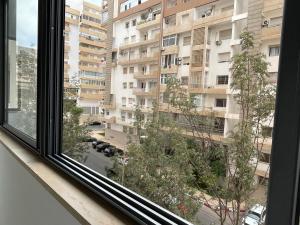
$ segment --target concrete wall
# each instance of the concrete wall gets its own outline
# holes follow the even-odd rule
[[[79,225],[80,223],[39,183],[5,148],[4,146],[0,144],[0,224],[3,225]]]

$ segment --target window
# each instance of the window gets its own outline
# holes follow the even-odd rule
[[[228,62],[230,61],[230,53],[228,52],[224,52],[226,53],[219,53],[218,56],[218,61],[219,63]]]
[[[270,57],[279,56],[280,51],[280,47],[278,46],[270,46],[269,49],[269,55]]]
[[[228,30],[223,30],[219,32],[219,39],[220,41],[224,40],[231,39],[232,31],[232,29],[226,29]]]
[[[166,1],[166,5],[142,0],[122,0],[119,7],[110,9],[115,18],[108,18],[114,30],[114,45],[106,30],[102,29],[101,40],[92,38],[84,42],[85,36],[77,32],[84,33],[84,23],[74,24],[60,19],[62,1],[47,0],[40,8],[52,5],[51,12],[47,12],[47,20],[39,15],[40,30],[38,40],[36,66],[29,65],[37,71],[27,73],[36,76],[37,82],[36,107],[32,111],[37,117],[36,124],[27,121],[40,129],[30,139],[36,139],[36,149],[44,149],[43,157],[102,197],[107,198],[123,212],[144,224],[179,224],[220,223],[220,219],[215,213],[204,215],[209,210],[207,206],[218,208],[229,218],[246,218],[248,210],[256,203],[267,205],[266,196],[251,196],[258,190],[269,194],[267,216],[271,225],[295,225],[292,214],[297,202],[291,203],[290,199],[296,199],[299,169],[297,165],[298,155],[299,105],[298,65],[300,32],[298,25],[289,13],[290,6],[297,12],[294,1],[287,0],[285,11],[286,18],[282,44],[284,56],[281,60],[277,110],[270,104],[264,108],[262,93],[268,93],[268,103],[275,100],[275,91],[271,92],[268,85],[262,92],[257,91],[258,85],[246,90],[254,100],[248,113],[263,117],[263,127],[252,126],[256,121],[251,120],[248,127],[250,132],[238,132],[243,118],[239,97],[234,81],[229,87],[215,87],[215,83],[222,85],[239,77],[233,76],[238,62],[233,58],[231,63],[217,63],[231,61],[231,56],[253,53],[241,48],[239,43],[223,42],[222,46],[210,45],[209,74],[205,64],[206,49],[198,46],[217,40],[220,36],[227,39],[226,32],[219,34],[220,29],[232,27],[232,34],[236,39],[245,29],[253,15],[258,17],[252,21],[259,21],[266,14],[265,9],[266,0],[260,1],[261,7],[257,12],[242,1],[216,1],[206,4],[201,1]],[[128,57],[128,52],[134,53],[131,48],[122,44],[125,38],[147,34],[152,38],[152,28],[164,33],[159,23],[151,21],[157,15],[161,15],[167,34],[171,24],[163,16],[168,5],[179,6],[172,18],[178,18],[188,32],[193,32],[194,47],[186,48],[178,45],[178,54],[163,52],[161,58]],[[2,114],[9,109],[11,87],[10,78],[14,78],[11,65],[19,66],[10,53],[15,51],[9,40],[14,39],[7,34],[10,29],[3,30],[1,22],[6,21],[8,29],[13,20],[4,18],[10,7],[4,13],[0,5],[0,34],[5,34],[7,46],[4,45],[3,35],[0,35],[0,92],[0,125],[6,131],[9,127],[9,117]],[[109,157],[96,152],[97,157],[91,157],[91,152],[95,153],[88,141],[98,137],[98,132],[109,137],[109,148],[123,148],[116,152],[115,157]],[[150,48],[160,52],[159,44],[177,44],[177,36],[149,43],[142,47],[134,47],[136,53],[149,54]],[[191,23],[191,13],[202,7],[214,16]],[[223,8],[233,4],[237,12],[249,12],[249,18],[238,16],[232,20],[230,12],[222,13]],[[144,20],[139,20],[136,27],[132,25],[132,19],[138,16],[129,13],[140,3],[143,10]],[[270,45],[270,37],[262,37],[253,52],[260,53]],[[175,77],[173,93],[166,97],[164,85],[167,77]],[[98,119],[104,121],[108,130],[102,127],[92,132],[86,127],[86,122],[97,123]],[[164,96],[167,100],[157,106],[158,112],[153,120],[152,102]],[[267,121],[276,110],[274,133],[276,140],[273,147],[269,127],[273,127],[273,121]],[[241,211],[230,209],[238,203],[236,197],[244,194]],[[269,15],[277,15],[282,5],[276,1]],[[71,34],[62,49],[63,26]],[[76,0],[76,5],[80,15],[86,10],[82,0]],[[279,46],[279,27],[272,38],[272,45]],[[141,106],[139,111],[125,106],[136,99],[136,104]],[[199,33],[190,30],[204,21],[209,20],[203,29],[199,27]],[[132,91],[123,91],[123,83],[130,86],[133,81],[136,86]],[[278,60],[270,60],[270,71],[276,71]],[[251,31],[264,29],[259,23],[247,27]],[[110,68],[111,63],[110,50],[114,51],[116,66]],[[20,85],[15,90],[22,89],[25,82],[22,77],[17,79]],[[172,66],[178,64],[189,65],[190,71],[187,75],[184,66]],[[7,77],[2,78],[4,58]],[[21,43],[22,32],[18,33],[16,44]],[[29,100],[17,92],[16,99]],[[260,75],[264,76],[268,72],[264,66]],[[203,199],[207,195],[219,200]],[[246,138],[240,138],[241,134],[251,135]],[[270,161],[274,164],[269,175]],[[251,70],[252,79],[258,75]],[[141,67],[147,68],[145,77]],[[105,81],[105,89],[98,83]],[[269,192],[266,184],[271,180]],[[280,55],[272,50],[270,55]],[[271,146],[274,154],[270,160]],[[2,58],[3,48],[7,56]],[[28,113],[27,109],[22,111],[24,116]],[[248,144],[249,148],[241,148],[244,144]],[[29,24],[34,19],[24,20]],[[151,65],[156,65],[155,70],[151,70]],[[21,135],[19,139],[28,143]],[[13,14],[24,17],[20,12]],[[12,134],[20,134],[11,129]],[[220,202],[225,205],[212,205]],[[265,139],[267,144],[259,142]],[[243,221],[234,221],[237,225]],[[100,24],[103,28],[108,24]],[[263,114],[259,109],[266,110]],[[51,30],[52,26],[58,29]]]
[[[183,37],[183,46],[186,46],[191,44],[191,36],[187,36]]]
[[[136,19],[132,20],[132,25],[133,27],[136,26]]]
[[[228,75],[221,75],[217,76],[217,85],[227,85],[228,83]]]
[[[134,73],[134,67],[130,67],[130,69],[129,73],[132,74]]]
[[[215,106],[218,107],[226,107],[226,104],[227,100],[225,99],[216,99],[216,101]]]
[[[126,97],[122,97],[122,106],[125,107],[126,105]]]
[[[172,35],[170,36],[164,37],[163,42],[163,46],[165,47],[173,45],[176,45],[176,35]]]
[[[132,89],[134,84],[132,83],[134,82],[129,82],[129,88]]]
[[[126,22],[125,24],[125,28],[128,29],[129,27],[129,22]]]
[[[127,83],[125,82],[123,82],[123,89],[127,89]]]
[[[189,21],[189,16],[191,15],[187,14],[183,14],[185,15],[182,15],[182,24],[187,24],[191,21]]]

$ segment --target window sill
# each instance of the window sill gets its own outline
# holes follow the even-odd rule
[[[19,161],[26,170],[30,172],[45,189],[82,224],[91,224],[95,225],[99,224],[104,225],[119,225],[134,224],[134,222],[115,208],[103,200],[99,198],[89,190],[69,177],[48,164],[42,159],[23,147],[2,131],[0,131],[0,141],[13,156],[15,158]]]

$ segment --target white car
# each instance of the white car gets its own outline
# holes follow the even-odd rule
[[[259,204],[256,204],[248,211],[242,220],[242,225],[262,225],[265,223],[266,213],[266,207]]]

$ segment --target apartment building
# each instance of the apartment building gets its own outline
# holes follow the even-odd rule
[[[64,69],[65,89],[68,90],[69,96],[76,100],[78,107],[83,108],[84,112],[82,118],[81,117],[82,122],[89,121],[97,121],[101,117],[102,112],[100,107],[104,99],[105,79],[106,55],[106,28],[104,27],[104,23],[107,18],[107,2],[103,1],[99,6],[85,1],[70,1],[72,0],[66,2],[65,19],[65,58]]]
[[[239,35],[245,28],[254,33],[256,51],[260,51],[265,54],[270,65],[268,69],[270,73],[272,81],[276,83],[277,77],[279,48],[282,17],[282,0],[261,1],[253,0],[242,1],[236,0],[200,1],[192,0],[188,1],[178,0],[154,0],[142,1],[129,0],[125,1],[113,1],[113,18],[111,29],[113,39],[111,48],[112,56],[111,72],[109,76],[110,84],[110,103],[104,104],[105,118],[111,121],[107,123],[106,136],[111,139],[115,139],[125,146],[128,141],[128,135],[134,139],[135,132],[134,125],[134,110],[138,107],[143,111],[146,120],[153,107],[153,102],[159,102],[159,112],[165,113],[186,128],[185,118],[178,111],[170,109],[165,97],[166,81],[168,77],[176,77],[189,94],[194,97],[199,115],[206,116],[212,112],[215,116],[215,127],[212,137],[217,141],[224,141],[237,123],[239,118],[239,107],[234,101],[230,88],[231,77],[230,70],[230,58],[240,51],[240,42]],[[272,121],[263,128],[265,133],[270,136],[265,142],[263,150],[263,156],[259,163],[257,170],[258,177],[264,178],[269,176],[269,165],[271,145]],[[190,135],[189,129],[185,129],[185,134]]]

